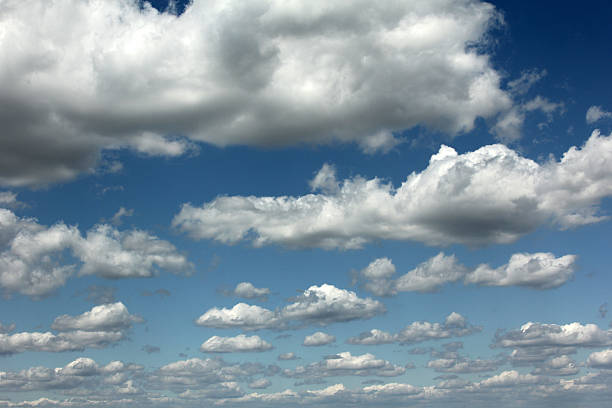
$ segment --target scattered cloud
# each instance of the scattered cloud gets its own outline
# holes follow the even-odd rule
[[[586,121],[588,124],[592,124],[598,121],[603,119],[612,118],[612,112],[605,111],[601,106],[592,106],[587,110],[586,117]]]
[[[612,369],[612,349],[607,349],[605,350],[591,353],[587,359],[586,365],[590,367],[597,368]]]
[[[67,279],[75,274],[82,275],[95,275],[110,279],[134,277],[151,277],[159,268],[176,273],[189,273],[193,266],[173,245],[146,232],[138,230],[120,231],[109,225],[102,224],[94,226],[83,236],[76,227],[58,223],[50,227],[42,225],[32,218],[19,217],[9,210],[0,208],[0,287],[7,295],[16,292],[33,297],[45,296],[64,285]],[[79,264],[64,263],[62,255],[68,250]]]
[[[147,353],[147,354],[158,353],[161,351],[160,347],[147,344],[140,349],[143,351]]]
[[[508,263],[496,268],[492,268],[486,264],[482,264],[471,270],[458,262],[457,258],[453,255],[446,255],[441,252],[420,265],[394,280],[395,267],[389,258],[380,258],[373,261],[365,268],[356,274],[356,281],[361,282],[364,289],[378,296],[391,296],[401,292],[434,292],[439,290],[443,285],[463,280],[464,284],[475,284],[483,286],[518,286],[541,290],[555,288],[564,284],[574,276],[576,255],[567,255],[557,258],[553,253],[519,253],[512,255]]]
[[[363,376],[376,376],[389,377],[398,376],[404,373],[406,369],[381,359],[378,359],[373,355],[369,353],[354,356],[349,352],[342,352],[335,355],[329,356],[322,361],[310,364],[306,366],[297,366],[294,370],[288,369],[282,371],[283,375],[290,378],[313,378],[352,375]]]
[[[270,289],[266,288],[256,288],[252,283],[248,282],[240,282],[230,294],[236,297],[247,299],[257,299],[266,300],[270,293]]]
[[[95,306],[89,311],[77,316],[62,315],[57,317],[51,327],[59,333],[55,334],[50,332],[23,332],[11,334],[0,334],[0,355],[20,353],[28,351],[62,352],[67,351],[78,351],[87,348],[104,348],[125,338],[127,330],[131,328],[133,324],[143,322],[142,318],[130,314],[123,303],[118,303]]]
[[[278,360],[280,361],[284,361],[295,360],[299,358],[293,352],[289,352],[287,353],[283,353],[278,356]]]
[[[599,214],[598,204],[612,193],[612,136],[602,136],[596,130],[581,148],[571,147],[559,161],[552,160],[539,164],[502,145],[489,145],[472,152],[460,154],[450,147],[442,146],[437,154],[433,155],[426,169],[419,173],[413,173],[397,188],[377,178],[367,180],[358,176],[338,183],[339,191],[315,193],[297,197],[220,196],[200,207],[185,203],[173,220],[173,226],[197,239],[213,239],[230,245],[252,237],[255,246],[277,244],[289,247],[310,247],[356,249],[371,241],[383,239],[419,241],[429,245],[509,243],[540,226],[552,223],[563,229],[599,222],[609,217]],[[325,174],[325,185],[333,185],[329,175]],[[322,171],[329,173],[330,169],[325,167]]]
[[[125,209],[124,207],[120,207],[120,208],[113,216],[110,221],[113,225],[118,226],[122,225],[123,221],[122,218],[125,217],[130,217],[134,215],[134,210],[132,209]]]
[[[444,323],[418,322],[413,322],[397,333],[393,334],[376,329],[361,333],[359,336],[349,338],[346,343],[360,345],[375,345],[392,343],[409,344],[413,344],[430,340],[445,339],[470,335],[482,331],[481,327],[470,325],[463,316],[455,312],[453,312],[446,317]]]
[[[239,303],[230,309],[224,308],[211,308],[196,320],[197,325],[218,328],[240,328],[244,330],[273,329],[285,329],[297,326],[317,325],[322,326],[337,322],[349,321],[359,319],[367,319],[384,312],[385,308],[381,303],[370,298],[359,298],[355,292],[337,288],[332,285],[324,284],[320,286],[311,286],[300,295],[292,299],[288,305],[274,311],[254,305]]]
[[[313,347],[327,345],[332,343],[336,341],[336,337],[332,335],[319,331],[305,337],[303,342],[303,346]]]
[[[563,325],[528,322],[520,327],[520,329],[497,333],[494,341],[493,346],[507,348],[560,347],[603,347],[612,345],[612,330],[603,330],[594,324],[582,324],[578,322]]]
[[[270,350],[274,347],[258,336],[248,336],[241,334],[234,337],[226,337],[214,336],[205,341],[200,347],[200,351],[210,353],[223,353],[246,352],[261,352]]]

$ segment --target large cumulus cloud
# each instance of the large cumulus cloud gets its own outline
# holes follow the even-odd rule
[[[129,148],[146,155],[179,156],[195,149],[190,139],[220,145],[276,145],[356,141],[367,152],[388,150],[397,143],[394,132],[420,125],[454,135],[471,130],[477,117],[491,117],[512,107],[511,95],[500,88],[500,75],[493,69],[484,47],[488,31],[501,20],[493,6],[477,0],[392,2],[330,2],[322,0],[304,2],[219,0],[211,1],[194,0],[180,16],[160,12],[137,0],[67,0],[50,2],[6,0],[0,10],[0,60],[0,121],[4,124],[0,137],[0,184],[31,185],[69,179],[96,166],[103,149]]]
[[[255,246],[278,244],[290,247],[358,248],[371,241],[382,239],[419,241],[432,245],[459,243],[474,245],[511,242],[549,221],[563,229],[602,221],[608,217],[598,213],[598,205],[603,198],[612,195],[612,136],[603,136],[596,130],[581,148],[571,147],[558,162],[553,160],[540,164],[503,145],[487,145],[475,151],[459,154],[452,148],[443,145],[423,171],[411,173],[400,186],[396,187],[377,178],[367,180],[360,177],[338,181],[328,165],[322,168],[323,176],[317,175],[312,183],[320,192],[294,197],[221,196],[201,206],[185,204],[173,220],[173,225],[196,239],[212,239],[229,244],[252,238]],[[498,273],[490,270],[486,276]]]

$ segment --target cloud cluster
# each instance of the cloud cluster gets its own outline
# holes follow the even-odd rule
[[[336,341],[336,337],[332,335],[319,331],[305,337],[303,342],[303,346],[312,347],[327,345],[332,343]]]
[[[109,225],[102,224],[92,227],[84,237],[76,227],[58,223],[49,227],[39,224],[35,219],[20,217],[9,210],[0,208],[0,289],[7,294],[16,292],[34,297],[44,296],[65,284],[66,280],[76,272],[80,275],[95,275],[111,279],[138,277],[151,277],[159,268],[176,273],[189,272],[193,266],[173,245],[146,232],[138,230],[120,231]],[[70,252],[73,259],[79,263],[66,263],[62,256],[66,251]]]
[[[359,319],[367,319],[384,312],[385,308],[381,303],[370,298],[359,298],[355,292],[337,288],[332,285],[324,284],[320,286],[311,286],[285,306],[274,311],[254,305],[239,303],[230,309],[226,308],[213,308],[208,310],[196,320],[196,324],[207,327],[222,328],[239,328],[245,330],[272,329],[285,329],[293,326],[322,325]]]
[[[612,330],[603,330],[594,324],[583,324],[576,322],[564,325],[538,323],[528,322],[521,326],[520,329],[497,333],[494,340],[493,346],[507,348],[530,348],[541,347],[545,348],[556,347],[603,347],[612,345]]]
[[[147,156],[177,156],[194,150],[193,143],[174,134],[217,145],[283,145],[301,143],[358,142],[366,152],[390,150],[397,142],[393,133],[419,125],[454,135],[471,130],[477,117],[491,117],[512,105],[511,97],[500,88],[500,77],[489,61],[485,46],[489,28],[501,21],[493,6],[477,0],[376,3],[360,0],[338,4],[320,0],[297,4],[266,0],[252,4],[239,1],[192,1],[183,14],[159,13],[145,3],[130,0],[43,2],[9,0],[1,19],[0,57],[5,62],[0,70],[0,114],[5,136],[0,139],[0,184],[15,185],[38,184],[69,179],[96,166],[102,149],[130,148]]]
[[[605,110],[600,106],[592,106],[587,110],[586,117],[586,121],[588,124],[592,124],[598,121],[603,119],[612,118],[612,113]]]
[[[82,350],[86,348],[102,348],[125,338],[127,330],[131,328],[134,323],[142,323],[143,319],[139,316],[131,315],[123,303],[118,303],[95,306],[89,311],[77,316],[62,315],[56,318],[51,327],[59,333],[55,334],[50,332],[22,332],[10,334],[0,333],[0,355],[19,353],[29,351],[36,351],[57,352]]]
[[[413,173],[397,188],[377,178],[368,180],[358,177],[339,182],[325,174],[325,189],[320,192],[294,197],[221,196],[199,207],[186,203],[173,220],[173,226],[195,239],[211,239],[230,244],[252,238],[255,246],[277,244],[290,247],[359,248],[370,241],[382,239],[419,241],[431,245],[463,244],[480,245],[511,242],[540,226],[551,222],[564,229],[598,222],[608,218],[598,213],[598,205],[603,198],[612,195],[612,136],[602,136],[596,130],[581,148],[571,147],[559,161],[552,160],[539,164],[502,145],[489,145],[472,152],[460,154],[450,147],[442,146],[423,171]],[[329,166],[321,170],[329,174]]]
[[[365,268],[356,274],[356,281],[361,281],[363,288],[379,296],[390,296],[395,295],[399,292],[433,292],[438,290],[445,284],[463,280],[464,284],[474,284],[486,286],[519,286],[537,289],[548,289],[560,286],[573,277],[575,267],[576,255],[567,255],[557,258],[551,253],[519,253],[512,255],[508,263],[496,268],[492,268],[486,264],[482,264],[471,270],[458,262],[454,255],[446,255],[441,251],[439,254],[420,264],[412,270],[394,280],[395,267],[389,258],[380,258],[373,261]]]
[[[418,322],[413,322],[397,333],[394,334],[375,329],[362,333],[358,336],[349,338],[346,343],[360,345],[374,345],[394,343],[405,344],[413,344],[431,340],[452,338],[465,336],[480,332],[482,328],[468,323],[464,317],[456,312],[453,312],[446,317],[444,323]]]
[[[270,289],[266,288],[256,288],[252,283],[248,282],[240,282],[231,293],[234,296],[247,299],[260,299],[265,300],[270,294]]]
[[[377,376],[388,377],[399,376],[407,370],[403,367],[395,365],[383,359],[378,359],[373,355],[369,353],[361,355],[353,355],[349,352],[342,352],[334,355],[328,356],[322,361],[310,364],[306,366],[298,366],[294,369],[289,369],[283,370],[282,374],[287,377],[292,378],[314,378],[353,375],[362,376]]]
[[[200,347],[200,351],[210,353],[224,353],[247,352],[261,352],[271,350],[273,346],[258,336],[248,336],[241,334],[234,337],[227,337],[213,336],[204,342]]]

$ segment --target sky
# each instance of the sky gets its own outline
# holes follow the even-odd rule
[[[0,0],[0,391],[0,407],[408,407],[600,407],[612,398],[612,282],[609,267],[612,197],[611,7],[605,0],[576,3],[457,0],[346,1],[212,0],[175,1],[97,0]]]

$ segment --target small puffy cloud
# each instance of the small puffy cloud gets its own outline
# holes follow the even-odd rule
[[[544,347],[595,347],[608,346],[612,345],[612,330],[603,330],[594,324],[583,324],[576,322],[564,325],[538,323],[528,322],[519,329],[506,332],[497,333],[494,342],[493,346],[506,348],[510,347],[515,348]]]
[[[278,360],[281,361],[295,360],[298,359],[294,352],[290,352],[286,353],[283,353],[278,356]]]
[[[270,350],[274,347],[258,336],[247,336],[242,334],[234,337],[227,337],[213,336],[204,342],[200,347],[200,351],[210,353],[223,353],[246,352],[261,352]]]
[[[597,368],[612,369],[612,349],[607,349],[605,350],[591,353],[587,359],[586,364],[590,367]]]
[[[478,383],[478,386],[486,388],[511,387],[519,385],[525,385],[538,384],[546,382],[544,377],[532,375],[533,374],[521,374],[515,370],[511,370],[509,371],[505,371],[497,375],[488,378]]]
[[[57,317],[51,326],[52,329],[59,331],[77,330],[92,331],[107,331],[122,330],[130,328],[135,323],[141,323],[145,320],[137,316],[130,314],[124,304],[120,302],[100,305],[94,307],[89,311],[77,316],[62,315]]]
[[[519,286],[542,290],[559,287],[574,276],[576,255],[567,255],[557,258],[553,253],[520,253],[512,255],[508,263],[497,268],[492,268],[485,263],[472,270],[459,263],[454,255],[447,256],[442,252],[422,263],[412,270],[396,279],[392,279],[395,268],[388,258],[381,258],[374,261],[358,274],[358,281],[363,282],[362,287],[378,296],[390,296],[402,292],[433,292],[439,290],[442,285],[463,280],[464,284],[475,284],[485,286]],[[387,268],[383,274],[375,273],[382,264]]]
[[[349,4],[320,0],[297,4],[267,0],[252,4],[236,0],[210,3],[199,0],[190,2],[184,13],[158,12],[143,2],[118,0],[91,3],[71,0],[67,3],[45,2],[37,5],[16,1],[3,14],[0,53],[7,62],[0,71],[0,117],[6,137],[0,139],[0,185],[35,185],[68,180],[99,165],[102,150],[128,148],[149,156],[175,157],[193,151],[195,141],[221,146],[234,145],[276,146],[309,143],[356,142],[365,152],[387,151],[397,143],[392,134],[418,126],[455,135],[470,132],[479,117],[490,118],[512,105],[512,95],[501,88],[501,78],[487,53],[490,29],[502,20],[492,4],[479,1],[421,1],[387,4],[358,0]],[[73,21],[67,32],[64,21]]]
[[[270,289],[266,288],[256,288],[252,283],[248,282],[240,282],[235,288],[232,292],[234,296],[247,299],[255,299],[257,298],[266,299],[270,293]]]
[[[503,145],[489,145],[472,152],[460,154],[445,145],[431,159],[424,171],[412,173],[398,188],[377,178],[367,179],[356,177],[339,182],[339,190],[293,197],[221,196],[199,207],[186,203],[173,220],[173,226],[195,239],[212,239],[229,245],[252,238],[255,246],[275,244],[291,247],[309,247],[353,249],[380,239],[423,242],[429,245],[509,243],[543,225],[552,224],[567,229],[608,219],[598,211],[601,200],[612,195],[612,136],[602,136],[596,130],[581,148],[571,147],[559,161],[551,160],[540,164]]]
[[[0,208],[0,287],[7,295],[16,292],[35,297],[45,296],[64,285],[67,279],[76,273],[80,275],[96,275],[111,279],[130,277],[151,277],[159,268],[176,273],[189,272],[194,267],[172,244],[140,230],[120,231],[109,225],[99,224],[91,229],[83,236],[77,228],[60,223],[47,227],[38,223],[35,219],[19,217],[9,210]],[[66,263],[62,255],[68,250],[76,263]]]
[[[77,316],[62,315],[56,318],[51,327],[59,333],[45,332],[24,332],[9,334],[0,333],[0,354],[11,354],[29,351],[40,351],[57,352],[82,350],[86,348],[103,348],[125,338],[127,330],[131,328],[134,323],[140,323],[144,320],[137,316],[129,314],[128,309],[120,302],[113,304],[95,306],[89,311]]]
[[[303,342],[303,346],[321,346],[330,344],[336,341],[336,337],[332,335],[319,331],[307,336],[306,336]]]
[[[588,124],[592,124],[602,119],[612,118],[612,113],[605,110],[600,106],[592,106],[587,110],[586,117],[586,121]]]
[[[283,329],[298,325],[327,325],[331,323],[370,318],[384,312],[385,308],[381,303],[370,298],[359,298],[355,292],[337,288],[332,285],[324,284],[320,286],[311,286],[300,295],[292,299],[288,305],[273,311],[254,305],[239,303],[231,308],[212,308],[199,317],[196,321],[198,325],[217,328],[241,328],[245,330],[272,329]]]
[[[480,327],[469,324],[462,315],[453,312],[446,317],[444,324],[427,322],[414,322],[407,326],[399,332],[394,334],[375,329],[362,333],[356,337],[352,337],[347,340],[348,344],[369,345],[374,345],[392,343],[409,344],[413,344],[430,340],[443,339],[466,336],[482,331]]]
[[[254,381],[253,381],[248,384],[249,388],[256,389],[263,389],[267,388],[271,385],[271,381],[265,378],[261,378]]]
[[[393,377],[405,373],[406,368],[395,365],[385,360],[376,358],[375,356],[369,353],[361,355],[353,355],[349,352],[342,352],[335,355],[329,356],[323,361],[312,363],[306,366],[297,366],[294,370],[287,369],[282,372],[284,376],[291,378],[313,378],[339,376],[348,375]]]

